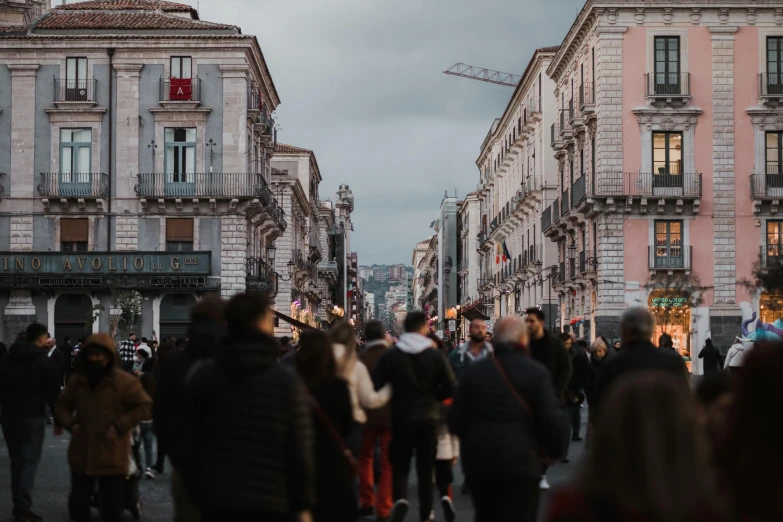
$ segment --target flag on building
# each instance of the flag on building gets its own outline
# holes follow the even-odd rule
[[[511,256],[508,250],[505,240],[502,242],[503,256],[503,261],[506,262],[510,262]]]
[[[496,264],[500,264],[501,252],[501,246],[498,242],[498,244],[496,244]]]

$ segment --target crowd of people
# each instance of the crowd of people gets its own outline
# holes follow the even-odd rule
[[[569,442],[582,440],[582,411],[587,405],[586,454],[573,480],[553,494],[545,514],[547,521],[687,522],[770,522],[783,520],[783,481],[776,472],[776,443],[783,434],[783,423],[770,407],[782,393],[776,381],[783,370],[783,347],[761,343],[726,362],[710,341],[702,351],[706,375],[694,391],[684,361],[663,335],[653,345],[654,319],[644,308],[629,308],[622,317],[618,343],[599,337],[589,346],[571,334],[546,331],[544,313],[537,307],[499,321],[490,336],[483,320],[472,321],[465,340],[453,349],[430,331],[425,313],[409,312],[399,339],[371,320],[359,334],[349,322],[334,324],[329,331],[303,330],[295,343],[274,337],[274,314],[265,295],[246,293],[226,301],[213,296],[195,305],[187,339],[137,339],[133,334],[116,345],[108,334],[94,334],[60,350],[43,325],[31,324],[0,360],[0,419],[10,459],[14,521],[41,521],[32,510],[33,487],[50,411],[56,435],[69,430],[70,494],[66,508],[73,522],[91,522],[93,506],[105,522],[119,521],[125,509],[138,509],[138,478],[156,479],[168,456],[176,522],[240,520],[346,522],[374,515],[379,522],[434,521],[437,511],[449,522],[456,519],[453,497],[454,466],[460,465],[465,477],[461,490],[472,497],[476,522],[535,522],[539,516],[541,491],[548,489],[549,466],[568,461]],[[412,466],[418,481],[418,513],[412,514],[407,487]]]

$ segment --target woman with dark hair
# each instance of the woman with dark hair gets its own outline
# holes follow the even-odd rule
[[[295,356],[296,369],[305,383],[309,393],[316,435],[315,440],[316,488],[318,501],[313,513],[314,522],[351,521],[356,519],[357,505],[353,491],[354,473],[351,454],[346,452],[345,440],[352,430],[352,408],[349,390],[346,381],[336,376],[336,365],[327,334],[318,330],[304,330],[300,337],[300,346]]]
[[[728,424],[728,433],[716,453],[716,462],[719,468],[721,489],[729,497],[732,519],[743,522],[770,522],[783,520],[783,476],[780,472],[783,462],[779,448],[783,435],[783,417],[771,410],[783,403],[783,387],[779,386],[783,371],[783,346],[779,343],[758,343],[749,353],[745,361],[743,372],[735,376],[734,404]]]
[[[708,445],[703,429],[697,424],[695,400],[680,378],[659,372],[650,371],[622,377],[612,388],[596,418],[591,447],[572,486],[559,492],[550,504],[549,522],[635,521],[654,522],[706,522],[723,521],[710,470]]]
[[[161,378],[162,370],[170,356],[175,350],[174,344],[170,342],[164,342],[158,348],[151,374],[147,374],[147,379],[151,378],[156,387]],[[155,432],[156,447],[157,451],[156,458],[156,462],[152,469],[162,474],[165,468],[165,464],[166,450],[165,445],[161,443],[161,437]],[[155,478],[148,468],[146,475],[148,478]]]
[[[669,349],[674,350],[674,346],[672,337],[666,333],[662,333],[659,338],[658,347],[662,349],[665,348]]]

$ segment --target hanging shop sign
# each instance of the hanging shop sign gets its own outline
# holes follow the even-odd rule
[[[655,297],[651,298],[651,303],[653,307],[683,307],[688,305],[688,298],[684,296],[679,296],[677,297]]]
[[[209,275],[211,268],[211,252],[86,252],[82,253],[54,252],[0,252],[0,276],[43,274],[52,274],[57,276],[74,275],[82,276],[97,275],[142,275],[165,274],[175,275],[190,274]]]

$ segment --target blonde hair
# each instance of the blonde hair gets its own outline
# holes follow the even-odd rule
[[[590,348],[590,351],[591,355],[595,355],[596,352],[598,348],[603,347],[605,353],[608,353],[608,347],[601,337],[597,337],[593,342]]]
[[[332,327],[328,334],[329,340],[334,352],[336,367],[336,374],[346,380],[350,380],[358,359],[358,342],[356,334],[352,325],[347,322],[341,322]]]

